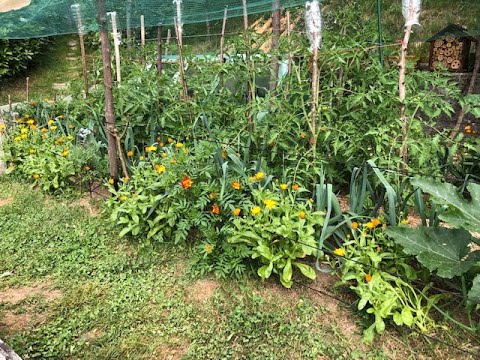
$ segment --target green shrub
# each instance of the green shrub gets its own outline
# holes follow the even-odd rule
[[[30,39],[12,40],[0,39],[0,78],[9,76],[13,76],[27,69],[28,66],[35,57],[37,55],[44,51],[46,43],[50,42],[46,39],[40,38],[42,39]]]

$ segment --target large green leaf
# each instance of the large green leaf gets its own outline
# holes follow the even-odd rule
[[[448,223],[456,228],[463,228],[472,231],[480,231],[480,185],[473,183],[469,184],[467,188],[471,196],[471,201],[467,201],[457,190],[453,185],[446,183],[440,183],[425,179],[417,179],[412,181],[413,185],[421,188],[423,191],[432,195],[435,202],[448,206],[448,210],[444,214],[440,215],[440,219]]]
[[[396,242],[404,247],[404,252],[408,254],[415,255],[420,263],[421,263],[431,271],[437,270],[438,276],[445,278],[451,278],[463,274],[471,268],[480,257],[480,251],[470,253],[470,248],[467,246],[472,242],[472,237],[468,231],[461,229],[431,228],[424,227],[414,228],[397,227],[387,229],[387,234],[393,238]]]
[[[480,275],[477,275],[473,281],[473,285],[468,294],[468,301],[474,304],[480,304]]]

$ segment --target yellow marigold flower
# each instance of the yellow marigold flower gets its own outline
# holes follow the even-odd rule
[[[54,131],[54,129],[55,131],[58,127],[54,125],[49,128]]]
[[[354,230],[358,229],[359,225],[358,222],[352,222],[352,225],[351,226],[353,230]]]
[[[300,219],[305,219],[306,214],[305,213],[304,211],[301,211],[298,215]]]
[[[70,151],[68,150],[66,150],[62,152],[62,156],[65,157],[67,157],[69,155]]]
[[[14,138],[14,141],[19,141],[23,139],[19,136],[18,136]]]
[[[51,125],[54,124],[54,120],[50,119],[47,123],[49,124],[47,125]]]
[[[239,216],[241,212],[241,209],[239,208],[234,208],[232,212],[234,216]]]
[[[128,178],[130,177],[123,177],[122,180],[124,183],[128,183],[130,179]]]
[[[242,189],[241,188],[241,183],[238,181],[233,181],[231,185],[233,189],[238,190]]]
[[[121,202],[125,202],[127,199],[128,198],[124,195],[121,195],[123,196],[119,196],[121,197],[119,198]]]
[[[468,126],[465,126],[465,130],[471,130],[471,126],[470,125],[466,125]]]
[[[33,149],[30,149],[29,152],[30,154],[34,154],[37,152]]]
[[[160,165],[159,164],[155,165],[155,169],[159,175],[160,174],[161,174],[166,171],[166,167],[164,165]]]
[[[175,141],[171,138],[169,138],[167,139],[168,143],[172,143]]]
[[[294,191],[298,191],[300,187],[298,184],[293,184],[292,188]]]
[[[113,178],[110,178],[108,181],[108,182],[110,185],[114,185],[114,181],[115,182]]]
[[[253,182],[257,179],[253,176],[250,176],[249,179],[250,182]]]
[[[214,246],[210,244],[205,244],[204,246],[204,250],[207,254],[211,254],[213,252]]]
[[[163,158],[165,158],[169,155],[165,152],[162,152],[161,157]]]
[[[37,180],[40,178],[40,175],[38,174],[34,174],[33,177],[36,181]]]
[[[306,138],[306,134],[302,132],[302,133],[299,134],[299,136],[301,139],[305,139]]]
[[[33,125],[35,122],[35,120],[31,119],[27,121],[28,126],[29,125]]]
[[[380,221],[378,218],[373,218],[371,221],[374,227],[375,227],[379,226],[381,222]]]
[[[43,133],[47,133],[48,131],[48,129],[46,128],[42,128],[41,131]]]
[[[139,160],[142,161],[144,160],[144,156],[139,156]]]
[[[266,175],[262,172],[259,172],[255,174],[255,179],[258,180],[263,180],[265,176]]]
[[[71,135],[68,135],[67,138],[67,140],[71,141],[72,140],[75,138]]]
[[[146,148],[145,146],[145,152],[147,153],[151,152],[151,147],[147,146]]]
[[[28,132],[28,128],[22,128],[21,130],[21,134],[27,134]]]
[[[6,128],[5,124],[1,123],[0,124],[0,130],[2,130]]]
[[[160,142],[159,145],[160,147],[164,147],[164,143],[162,142]]]
[[[150,148],[150,151],[153,152],[157,151],[157,147],[152,145]]]
[[[132,157],[134,154],[135,153],[131,150],[127,152],[127,156],[130,157]]]
[[[403,219],[401,222],[401,224],[405,225],[409,224],[409,220],[407,219]]]
[[[25,134],[22,134],[21,137],[21,139],[26,139],[29,137]]]
[[[279,184],[281,185],[279,186],[281,190],[286,190],[288,189],[288,185],[284,183],[281,183],[283,184]]]
[[[373,222],[369,221],[371,222],[368,222],[364,225],[369,229],[373,229],[375,228],[375,224],[374,226]]]
[[[345,250],[342,248],[338,248],[336,249],[335,249],[333,253],[337,256],[341,256],[341,257],[345,256]]]
[[[270,199],[266,199],[264,202],[266,208],[268,209],[272,209],[276,207],[277,203],[275,200]]]
[[[179,142],[175,144],[175,147],[178,148],[182,148],[183,147],[183,143]]]
[[[254,206],[251,210],[251,214],[255,216],[259,214],[261,212],[261,208],[257,206],[255,208]]]

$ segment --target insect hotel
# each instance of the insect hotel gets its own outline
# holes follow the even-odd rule
[[[471,44],[475,39],[468,34],[465,28],[454,24],[450,24],[440,32],[426,41],[431,43],[429,66],[430,70],[445,68],[451,71],[460,72],[468,70],[468,61],[470,52]]]

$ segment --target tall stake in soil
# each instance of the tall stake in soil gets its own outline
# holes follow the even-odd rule
[[[280,0],[273,0],[272,17],[272,41],[271,52],[274,53],[277,51],[279,43],[281,28],[280,30],[281,24],[280,18],[281,18]],[[270,83],[270,90],[275,91],[277,84],[279,72],[279,57],[276,55],[272,57],[273,65],[272,73]]]
[[[144,64],[145,64],[145,20],[144,15],[141,15],[141,19],[140,17],[141,23],[141,48],[142,52],[141,63]]]
[[[114,39],[115,60],[116,66],[116,75],[118,86],[122,85],[121,84],[121,64],[120,51],[119,47],[120,45],[118,36],[117,21],[117,13],[115,12],[111,12],[110,15],[111,15],[112,31]]]
[[[251,115],[251,109],[250,109],[252,101],[252,88],[250,82],[250,75],[247,84],[247,104],[248,102],[247,118],[250,129],[253,130],[254,124]],[[248,17],[247,0],[242,0],[243,10],[243,22],[245,34],[249,47],[250,45],[250,37],[248,33]],[[247,69],[249,68],[248,63],[250,59],[250,54],[247,50],[245,54],[245,58]],[[249,75],[251,70],[248,70]]]
[[[127,42],[127,46],[128,50],[131,50],[132,38],[131,20],[132,4],[132,0],[127,0],[126,17],[126,26]]]
[[[480,70],[480,36],[476,38],[477,42],[476,43],[476,51],[474,68],[468,87],[465,89],[464,94],[465,95],[471,94],[474,90],[475,86]],[[454,139],[457,135],[459,131],[465,116],[466,111],[463,106],[459,114],[457,119],[456,124],[450,135],[450,139]]]
[[[162,58],[162,51],[163,53],[162,46],[162,41],[163,27],[161,23],[160,23],[158,27],[158,50],[157,65],[158,75],[160,76],[162,72],[163,67]]]
[[[26,101],[29,102],[29,77],[27,77],[26,80]]]
[[[84,39],[83,27],[83,23],[80,6],[79,4],[75,4],[71,7],[77,22],[77,26],[81,53],[82,69],[84,81],[85,90],[85,94],[88,95],[88,74],[86,57],[86,53]]]
[[[408,157],[408,149],[407,145],[408,131],[409,126],[408,121],[406,114],[405,104],[406,92],[406,62],[408,45],[412,29],[412,25],[407,25],[401,47],[401,56],[399,66],[400,70],[399,79],[399,88],[400,110],[400,116],[402,127],[402,144],[400,152],[400,156],[402,161],[402,171],[406,173]]]
[[[225,61],[224,56],[224,51],[225,35],[226,27],[228,12],[228,6],[226,6],[224,11],[224,15],[223,19],[221,35],[220,42],[220,62],[222,65]]]
[[[116,183],[118,180],[118,172],[116,148],[114,110],[113,101],[111,61],[108,36],[107,27],[107,21],[105,9],[105,0],[97,0],[97,21],[100,27],[100,37],[102,53],[104,86],[105,90],[105,114],[106,130],[108,146],[108,152],[110,171],[110,176]]]

